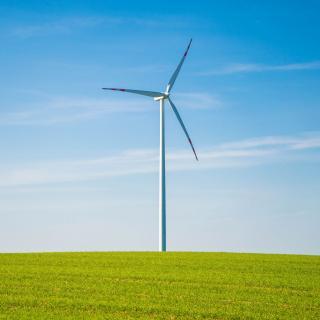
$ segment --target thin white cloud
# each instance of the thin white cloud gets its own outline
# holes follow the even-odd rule
[[[127,100],[123,99],[97,98],[90,98],[86,97],[82,98],[62,97],[52,98],[39,103],[33,107],[28,106],[23,108],[26,111],[18,111],[7,113],[0,113],[0,125],[51,125],[65,123],[84,121],[97,118],[98,117],[112,113],[123,112],[141,112],[149,110],[150,108],[147,101],[140,101],[136,99]]]
[[[148,18],[135,18],[116,16],[77,16],[73,17],[66,17],[55,20],[30,24],[23,24],[15,26],[9,31],[10,35],[22,38],[48,36],[58,34],[68,34],[75,30],[79,29],[92,28],[98,26],[104,27],[108,26],[127,25],[133,25],[151,28],[166,27],[170,26],[173,27],[185,27],[190,23],[183,19],[177,19],[174,17]]]
[[[75,29],[87,28],[96,26],[104,22],[106,19],[99,17],[70,17],[54,21],[36,24],[22,25],[14,27],[11,31],[11,35],[23,38],[27,38],[34,37],[44,36],[56,34],[65,34],[70,32]]]
[[[179,92],[174,94],[172,98],[172,99],[177,106],[177,107],[181,106],[182,108],[199,109],[206,109],[219,108],[223,106],[222,100],[217,97],[217,96],[204,92],[192,92],[194,93],[186,92]]]
[[[220,147],[229,149],[232,148],[236,150],[239,149],[266,148],[264,147],[279,147],[286,148],[294,150],[295,149],[305,149],[318,148],[320,145],[320,134],[317,132],[312,132],[299,136],[271,136],[256,138],[248,139],[240,141],[227,143]]]
[[[50,97],[45,95],[41,96],[42,102],[37,102],[36,106],[25,106],[18,111],[6,113],[0,113],[0,125],[53,125],[57,124],[92,120],[93,119],[113,113],[124,112],[149,112],[156,109],[151,107],[156,103],[151,99],[138,97],[134,95],[126,94],[120,94],[116,97],[110,96],[102,98],[80,97],[76,98],[72,97]],[[219,99],[214,96],[207,93],[181,93],[174,96],[174,100],[179,108],[196,108],[203,109],[215,107],[220,107],[222,104]]]
[[[105,179],[109,177],[138,174],[155,173],[158,169],[158,149],[142,149],[140,150],[128,150],[118,154],[105,156],[92,159],[84,159],[57,161],[26,165],[22,167],[14,167],[2,165],[0,171],[0,187],[32,186],[37,185]],[[167,167],[169,171],[192,170],[203,170],[223,168],[232,168],[253,166],[280,161],[302,161],[303,150],[320,149],[320,132],[312,132],[295,136],[277,136],[263,137],[226,143],[213,147],[198,150],[200,162],[194,161],[192,152],[186,148],[182,151],[169,152],[167,158]],[[320,161],[318,153],[308,152],[309,159]]]
[[[141,65],[137,66],[127,67],[124,69],[118,68],[119,71],[134,73],[144,73],[148,74],[153,73],[161,73],[165,71],[167,71],[167,66],[163,65],[155,64],[147,65]]]
[[[240,64],[242,63],[235,64],[231,64],[227,66],[220,69],[205,71],[198,73],[198,75],[208,76],[213,75],[224,75],[242,73],[249,73],[272,72],[282,72],[293,71],[312,70],[316,70],[320,69],[320,61],[310,61],[312,62],[296,63],[280,65],[275,65],[253,64]]]

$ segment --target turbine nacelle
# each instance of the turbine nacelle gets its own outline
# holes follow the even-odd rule
[[[158,97],[155,97],[154,100],[157,101],[168,99],[170,95],[171,94],[167,92],[163,92],[165,93],[162,93],[162,95]]]

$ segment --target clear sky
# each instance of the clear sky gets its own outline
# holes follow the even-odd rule
[[[0,156],[0,251],[125,250],[158,250],[158,165],[159,123],[158,104],[146,97],[100,90],[104,86],[163,91],[191,36],[194,40],[172,95],[193,140],[200,162],[196,161],[172,110],[166,104],[168,250],[307,253],[320,255],[320,41],[319,1],[57,1],[30,1],[0,1]]]

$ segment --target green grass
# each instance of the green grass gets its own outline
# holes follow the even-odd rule
[[[320,319],[320,256],[276,255],[247,254],[209,253],[43,253],[39,254],[0,254],[0,319]]]

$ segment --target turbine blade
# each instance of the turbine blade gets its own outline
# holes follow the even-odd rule
[[[101,89],[108,90],[116,91],[127,92],[142,95],[152,97],[159,97],[163,96],[163,94],[159,92],[150,91],[136,90],[129,89],[115,88],[103,88]]]
[[[177,109],[174,104],[170,98],[168,98],[168,100],[179,122],[185,134],[192,149],[196,159],[198,162],[198,158],[193,145],[189,135],[183,122]]]
[[[166,91],[169,93],[171,90],[179,73],[182,66],[187,55],[192,42],[192,39],[190,39],[190,41],[186,50],[181,60],[176,69],[172,75],[167,86]]]

